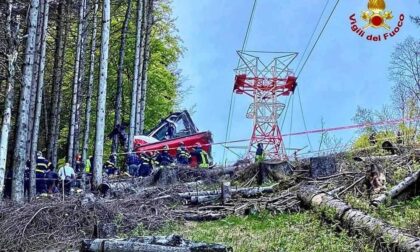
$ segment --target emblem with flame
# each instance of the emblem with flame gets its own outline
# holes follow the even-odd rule
[[[369,22],[365,25],[364,29],[366,29],[370,27],[376,28],[380,28],[382,27],[388,30],[390,29],[390,26],[385,21],[390,20],[394,17],[393,16],[391,11],[386,11],[386,4],[384,0],[369,0],[368,3],[368,11],[364,11],[361,16],[364,21]]]

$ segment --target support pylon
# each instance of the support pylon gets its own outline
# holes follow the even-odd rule
[[[288,67],[297,56],[297,53],[273,53],[238,51],[240,62],[236,72],[234,87],[235,94],[245,94],[253,98],[253,102],[250,106],[246,115],[248,118],[253,120],[253,131],[249,145],[248,150],[247,158],[252,159],[255,157],[256,148],[258,143],[262,143],[265,151],[266,159],[283,160],[287,159],[286,151],[284,146],[283,139],[278,122],[279,117],[285,108],[285,104],[280,101],[281,97],[288,96],[293,93],[297,85],[296,81],[297,79]],[[269,54],[274,56],[269,63],[263,62],[263,58]]]

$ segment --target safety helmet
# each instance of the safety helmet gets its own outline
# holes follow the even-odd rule
[[[163,149],[164,150],[169,150],[169,146],[167,145],[165,145]]]
[[[41,157],[42,156],[42,152],[40,151],[37,152],[37,157]]]
[[[179,145],[181,146],[185,146],[184,142],[180,142]]]

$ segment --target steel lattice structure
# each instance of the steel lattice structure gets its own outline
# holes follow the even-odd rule
[[[250,105],[246,117],[253,120],[253,131],[249,145],[248,150],[247,158],[254,158],[256,149],[258,143],[262,143],[264,147],[266,158],[282,160],[287,159],[286,151],[284,146],[283,139],[278,122],[279,117],[285,108],[285,104],[280,102],[281,97],[291,95],[294,91],[297,85],[296,78],[289,67],[293,60],[297,57],[297,53],[271,52],[238,51],[240,62],[236,71],[234,87],[234,92],[238,94],[245,94],[253,98],[253,103]],[[262,58],[268,56],[273,56],[267,65]]]

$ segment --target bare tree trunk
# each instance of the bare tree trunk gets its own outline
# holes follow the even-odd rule
[[[64,72],[64,58],[66,45],[67,35],[68,30],[69,26],[66,19],[68,4],[67,6],[67,0],[60,3],[58,15],[58,21],[57,26],[55,56],[54,62],[53,77],[53,85],[52,94],[53,98],[51,106],[52,110],[51,117],[50,137],[48,151],[48,156],[54,166],[58,165],[57,164],[57,144],[59,136],[60,120],[60,115],[62,87],[63,78]]]
[[[141,88],[140,95],[141,93],[140,104],[140,110],[138,114],[140,122],[139,129],[139,134],[144,134],[145,115],[146,103],[147,91],[148,73],[148,69],[150,58],[150,47],[151,33],[153,22],[153,8],[154,0],[148,0],[147,20],[145,36],[145,40],[143,64],[141,83]]]
[[[37,29],[36,31],[35,54],[33,70],[32,85],[31,90],[31,94],[36,94],[37,90],[39,71],[40,58],[41,44],[42,28],[44,12],[44,6],[45,0],[40,0],[39,8],[38,10]],[[32,151],[31,149],[32,145],[32,135],[34,123],[35,114],[36,100],[36,95],[30,95],[29,116],[29,120],[28,127],[29,127],[27,143],[27,159],[30,160],[32,159],[31,155]]]
[[[141,90],[143,74],[144,62],[145,45],[146,43],[145,39],[146,35],[147,23],[147,18],[149,6],[148,5],[148,0],[142,0],[143,9],[142,12],[141,36],[140,49],[140,57],[139,70],[137,82],[136,106],[135,119],[136,120],[135,127],[135,132],[136,136],[141,134],[140,128],[141,122],[141,99],[142,95]]]
[[[39,60],[39,64],[38,83],[36,93],[36,104],[33,128],[32,132],[32,136],[27,136],[32,138],[31,143],[31,151],[30,155],[31,159],[31,171],[35,171],[36,165],[36,154],[38,145],[39,127],[41,115],[42,107],[42,98],[44,86],[45,61],[46,55],[46,39],[48,27],[49,4],[49,0],[45,0],[44,4],[41,6],[45,9],[42,11],[43,15],[42,29],[41,38],[41,47]],[[30,185],[30,192],[31,198],[35,196],[36,188],[35,180],[31,180]]]
[[[87,27],[87,11],[88,7],[87,5],[87,1],[85,0],[84,12],[84,16],[82,22],[82,28],[81,47],[80,62],[79,71],[78,78],[79,76],[78,85],[78,92],[77,96],[76,115],[75,121],[74,140],[74,153],[80,153],[80,139],[81,119],[81,115],[82,111],[81,107],[82,103],[82,91],[85,84],[85,69],[86,55],[85,51],[87,46],[87,34],[88,36]],[[74,160],[73,163],[74,166]]]
[[[99,81],[98,94],[97,105],[96,132],[95,143],[94,166],[94,184],[98,185],[102,183],[102,169],[104,137],[105,124],[106,94],[107,82],[108,68],[109,46],[110,24],[110,0],[103,0],[102,19],[102,28],[101,47],[100,66]]]
[[[24,201],[24,173],[26,161],[27,148],[26,143],[28,136],[28,117],[31,87],[32,83],[35,45],[38,13],[39,0],[31,0],[31,7],[29,13],[28,33],[26,46],[22,85],[20,95],[19,116],[17,122],[17,126],[16,143],[14,153],[14,165],[12,187],[12,199],[14,202],[21,203]]]
[[[78,30],[75,59],[74,74],[73,84],[72,103],[71,116],[69,133],[68,152],[67,159],[71,166],[74,166],[74,144],[75,136],[76,120],[78,105],[79,83],[80,63],[80,59],[82,47],[83,25],[83,20],[85,15],[86,5],[86,0],[80,0],[79,19]]]
[[[128,150],[130,153],[133,149],[133,142],[134,136],[136,129],[136,120],[137,98],[137,93],[138,81],[140,66],[140,60],[141,44],[142,38],[141,33],[142,33],[141,29],[142,21],[142,0],[137,0],[137,11],[136,42],[135,59],[132,89],[130,119],[130,127],[128,143]]]
[[[8,68],[7,77],[8,87],[6,97],[5,105],[3,115],[3,121],[1,130],[0,147],[0,202],[3,197],[3,191],[7,157],[9,135],[11,127],[12,112],[12,108],[14,103],[15,73],[16,62],[18,55],[18,42],[17,38],[19,34],[20,17],[18,15],[14,21],[13,14],[13,0],[8,0],[8,5],[7,22],[6,26],[8,43],[7,46],[8,50],[7,55]]]
[[[82,156],[83,160],[87,159],[89,143],[90,127],[90,123],[91,105],[93,89],[94,78],[95,70],[95,64],[96,44],[97,22],[98,4],[98,0],[95,0],[95,3],[93,17],[93,28],[91,41],[90,64],[89,74],[89,78],[87,90],[86,104],[85,115],[85,127],[83,147],[83,151]]]
[[[114,128],[121,123],[121,117],[122,97],[123,93],[122,89],[123,85],[123,74],[124,62],[126,42],[128,26],[131,14],[131,0],[127,0],[127,8],[123,25],[121,33],[121,40],[120,45],[119,58],[117,78],[117,96],[115,104],[115,109]],[[112,140],[112,153],[116,153],[118,148],[118,137],[119,136],[115,135]]]

